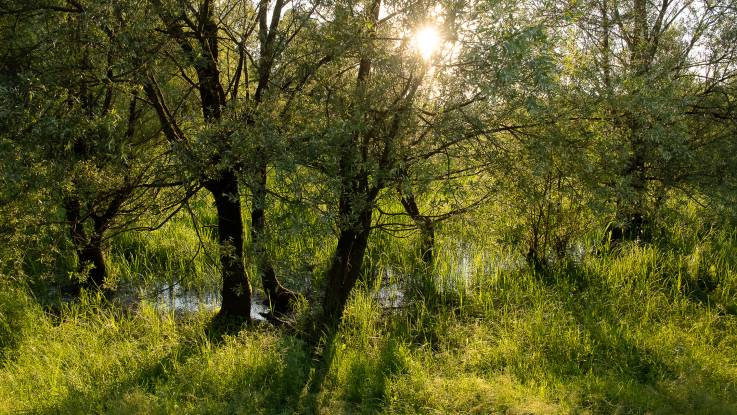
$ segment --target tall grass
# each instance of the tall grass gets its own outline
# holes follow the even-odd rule
[[[217,291],[219,282],[217,257],[218,247],[212,234],[211,219],[211,213],[206,200],[197,199],[194,204],[192,216],[184,211],[155,231],[140,232],[129,232],[118,235],[112,240],[109,258],[110,270],[108,280],[111,285],[126,288],[137,288],[150,291],[165,285],[177,284],[187,289]]]
[[[202,314],[193,315],[185,321],[175,321],[172,314],[163,314],[151,306],[143,305],[135,315],[126,315],[103,304],[100,298],[85,298],[79,303],[64,310],[57,321],[41,314],[36,315],[33,326],[24,332],[22,338],[5,357],[0,373],[0,414],[26,410],[38,413],[200,413],[252,413],[274,408],[287,410],[288,404],[280,396],[298,395],[308,360],[299,341],[268,330],[246,332],[214,342],[203,333],[210,315]]]
[[[627,243],[611,251],[589,249],[582,258],[553,267],[544,275],[526,267],[517,249],[500,246],[496,236],[458,222],[445,224],[438,234],[438,253],[434,269],[423,266],[408,243],[378,232],[373,236],[363,279],[353,294],[339,331],[320,342],[321,362],[295,331],[263,325],[246,328],[235,336],[215,337],[206,330],[213,311],[200,311],[182,317],[163,311],[144,301],[137,309],[125,311],[94,295],[64,307],[56,314],[47,314],[23,287],[5,284],[0,296],[0,413],[23,411],[38,413],[401,413],[664,413],[737,414],[737,239],[733,231],[675,223],[650,244]],[[185,276],[211,273],[206,257],[184,262],[193,253],[181,248],[197,239],[187,220],[172,223],[146,239],[133,235],[118,239],[111,252],[116,272],[156,281],[178,272]],[[326,247],[310,258],[307,253],[329,238],[324,234],[308,236],[295,229],[294,238],[283,245],[277,256],[284,259],[293,248],[319,268],[330,260]],[[403,288],[406,302],[383,308],[381,294],[387,285]],[[299,277],[301,263],[284,260],[279,266]],[[192,277],[193,285],[211,283]]]

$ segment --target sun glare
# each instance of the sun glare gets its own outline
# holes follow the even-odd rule
[[[439,47],[441,40],[438,32],[434,27],[426,26],[416,31],[414,37],[414,46],[425,60],[429,60]]]

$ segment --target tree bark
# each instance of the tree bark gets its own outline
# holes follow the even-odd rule
[[[238,179],[231,166],[219,166],[208,178],[208,173],[203,173],[199,180],[215,199],[218,221],[218,237],[220,245],[220,259],[222,271],[222,303],[219,315],[241,319],[250,320],[251,294],[251,287],[245,272],[243,260],[243,226]],[[167,32],[178,44],[196,73],[203,117],[205,122],[215,124],[219,123],[222,117],[222,111],[226,104],[226,96],[220,80],[218,35],[219,29],[214,10],[216,2],[212,0],[202,0],[197,13],[197,27],[190,27],[193,33],[185,33],[183,29],[186,25],[181,18],[171,15],[158,0],[154,2],[158,13],[167,27]],[[187,138],[176,122],[175,117],[165,103],[164,98],[153,77],[149,76],[148,80],[144,84],[144,89],[156,112],[168,141],[172,143],[187,143]],[[223,135],[221,141],[214,143],[219,152],[230,150],[231,146],[227,136]],[[220,163],[219,153],[209,159],[208,164],[216,166]],[[193,38],[197,40],[198,49],[189,40]],[[182,14],[187,14],[186,10],[182,9]]]
[[[74,198],[69,198],[64,202],[66,219],[69,224],[71,237],[77,257],[77,272],[80,274],[87,274],[85,280],[75,284],[74,291],[78,293],[81,288],[102,288],[107,271],[102,241],[102,235],[104,231],[105,225],[101,218],[93,217],[94,221],[94,228],[92,233],[89,238],[84,228],[84,220],[81,213],[81,205],[78,199]]]
[[[647,190],[647,183],[645,177],[646,143],[641,135],[645,127],[641,120],[637,118],[640,114],[632,114],[630,124],[630,136],[632,151],[627,173],[630,178],[635,198],[630,204],[627,221],[628,226],[626,230],[629,237],[635,239],[641,237],[645,223],[645,201]],[[635,35],[633,61],[637,76],[645,76],[650,70],[650,59],[647,54],[649,41],[649,26],[647,12],[647,2],[643,0],[635,0],[634,5]]]
[[[88,277],[82,285],[87,288],[98,289],[103,287],[106,274],[107,273],[105,259],[101,245],[97,244],[91,243],[78,252],[79,262],[79,272],[84,272],[87,267],[91,264],[91,267],[88,272]]]
[[[341,230],[331,265],[326,275],[327,281],[323,305],[324,321],[329,324],[335,324],[340,320],[351,291],[359,277],[370,233],[372,210],[369,206],[360,213],[359,226],[348,228]]]
[[[326,276],[325,294],[323,304],[323,322],[329,325],[335,325],[339,322],[350,294],[359,276],[370,233],[374,202],[380,187],[370,188],[369,183],[369,176],[365,166],[369,137],[356,134],[341,143],[338,153],[339,157],[338,175],[341,179],[341,188],[339,201],[340,231],[336,248],[331,265]],[[359,63],[356,87],[357,97],[361,97],[371,72],[372,62],[370,57],[362,56]],[[367,12],[367,20],[374,25],[378,20],[381,0],[374,0]]]
[[[646,230],[648,223],[647,213],[648,184],[646,178],[647,168],[646,164],[648,144],[643,137],[643,131],[647,128],[642,119],[643,115],[635,109],[628,109],[626,113],[626,122],[624,126],[628,131],[628,138],[630,149],[630,154],[621,175],[629,180],[629,185],[632,195],[626,197],[618,196],[615,223],[609,230],[610,240],[613,245],[623,240],[648,239]],[[656,41],[652,38],[659,35],[651,32],[648,20],[648,4],[646,0],[634,0],[632,12],[632,30],[629,43],[630,55],[630,66],[633,76],[640,79],[645,85],[648,81],[646,77],[651,70],[653,56],[651,46]]]
[[[430,266],[434,263],[435,239],[435,222],[430,218],[421,214],[415,198],[413,194],[406,195],[402,195],[400,190],[401,202],[405,211],[416,224],[420,232],[420,257],[426,265]]]
[[[265,226],[265,209],[267,185],[267,172],[269,156],[264,146],[259,146],[255,152],[259,161],[254,170],[252,189],[251,236],[256,267],[270,307],[276,314],[284,314],[292,309],[296,294],[284,287],[279,281],[265,246],[266,239]],[[254,105],[259,106],[270,87],[271,72],[276,57],[278,40],[277,31],[281,20],[284,4],[284,0],[277,0],[273,5],[271,21],[267,22],[270,2],[264,1],[259,2],[258,9],[259,40],[261,51],[258,63],[258,80],[254,96]]]
[[[98,289],[102,288],[104,283],[107,272],[101,236],[95,233],[87,245],[78,252],[79,264],[79,271],[83,272],[91,265],[88,272],[88,277],[85,281],[84,286],[93,289]]]
[[[206,182],[205,187],[213,194],[217,211],[218,223],[218,239],[220,246],[220,251],[219,255],[222,269],[222,303],[219,315],[226,317],[232,317],[250,320],[251,297],[252,293],[250,283],[246,277],[243,259],[243,226],[237,176],[231,172],[225,172],[216,180]]]

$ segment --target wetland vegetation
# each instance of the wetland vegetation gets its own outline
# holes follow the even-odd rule
[[[634,414],[737,414],[737,2],[692,0],[473,1],[147,0],[0,0],[0,260],[0,413],[405,414]]]

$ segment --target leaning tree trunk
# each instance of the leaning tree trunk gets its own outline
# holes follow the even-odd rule
[[[257,270],[267,297],[268,304],[275,314],[282,314],[291,310],[297,295],[284,287],[279,281],[265,246],[266,239],[265,228],[265,209],[267,182],[267,172],[268,158],[267,151],[263,146],[259,146],[255,153],[260,160],[255,167],[252,188],[251,233],[254,257]],[[258,23],[258,35],[260,46],[260,55],[258,63],[258,80],[254,94],[255,107],[259,106],[270,88],[272,68],[279,53],[278,45],[280,41],[277,35],[285,2],[280,0],[274,3],[266,2],[259,2],[257,17]],[[267,17],[271,12],[271,22]]]
[[[341,189],[339,202],[340,232],[337,245],[330,268],[327,273],[323,310],[323,321],[329,325],[336,325],[340,320],[351,291],[359,277],[370,233],[374,202],[381,186],[370,188],[369,183],[369,174],[364,170],[365,156],[369,140],[360,140],[357,134],[340,147],[339,174],[341,181]],[[357,76],[357,93],[362,94],[371,73],[372,61],[370,57],[364,56],[360,60]],[[378,21],[382,0],[374,0],[369,8],[367,17],[374,27]]]
[[[355,225],[341,230],[331,265],[326,276],[327,281],[323,306],[324,320],[327,324],[335,324],[340,320],[351,291],[359,278],[371,228],[372,207],[367,206],[359,214],[359,219]],[[350,211],[341,213],[350,215]]]
[[[403,195],[400,189],[401,204],[404,206],[405,211],[415,223],[420,232],[420,257],[427,267],[434,265],[435,247],[435,223],[431,218],[421,214],[415,198],[413,194]]]
[[[213,194],[217,211],[218,223],[218,238],[220,246],[220,251],[219,255],[222,269],[222,303],[219,316],[250,320],[251,297],[252,293],[250,284],[246,276],[243,260],[243,224],[241,214],[241,206],[237,178],[234,173],[229,171],[221,173],[218,179],[206,183],[205,187]]]
[[[400,187],[400,201],[406,212],[415,223],[420,232],[419,256],[424,264],[424,269],[419,270],[418,288],[427,303],[431,304],[435,299],[439,298],[435,277],[435,222],[432,218],[422,215],[417,204],[416,199],[412,193],[404,194]]]
[[[434,264],[435,254],[435,225],[432,220],[422,221],[424,222],[420,226],[421,238],[422,238],[420,247],[421,251],[421,256],[425,264],[431,266]]]

